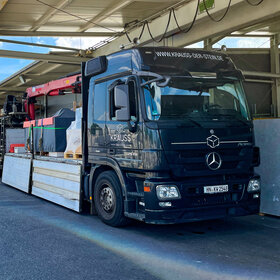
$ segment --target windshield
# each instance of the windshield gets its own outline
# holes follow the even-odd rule
[[[161,86],[155,82],[147,83],[149,78],[143,78],[143,88],[145,100],[147,116],[150,120],[164,120],[177,118],[181,119],[188,118],[214,118],[217,120],[226,118],[231,119],[238,119],[249,120],[249,116],[247,104],[244,91],[240,81],[231,79],[203,78],[179,77],[172,77],[167,86]]]

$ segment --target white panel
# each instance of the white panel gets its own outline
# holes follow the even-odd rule
[[[78,192],[79,192],[80,187],[80,183],[71,181],[46,175],[39,174],[37,173],[33,173],[33,181],[40,182],[49,185],[54,186],[58,188],[64,189],[69,191]]]
[[[77,200],[70,200],[65,198],[58,194],[50,192],[47,191],[33,186],[32,189],[32,194],[34,195],[50,201],[63,206],[67,208],[71,209],[77,212],[79,212],[79,206],[80,202]]]
[[[44,161],[34,160],[33,165],[35,167],[44,168],[42,169],[47,169],[64,172],[74,174],[80,174],[80,165],[76,165],[70,164],[61,163],[49,161]]]
[[[28,193],[29,188],[30,176],[31,163],[31,159],[27,158],[20,157],[10,156],[5,155],[4,160],[4,164],[2,178],[2,182],[6,184],[11,186]]]
[[[32,194],[78,212],[80,211],[80,179],[81,165],[73,163],[63,163],[57,162],[55,158],[54,160],[47,159],[49,160],[33,160],[33,166],[34,168],[33,173]]]
[[[79,175],[71,174],[63,172],[58,172],[54,170],[44,169],[36,167],[34,167],[33,170],[34,173],[38,173],[39,174],[51,176],[63,179],[70,180],[76,182],[80,182],[80,173]]]
[[[36,182],[33,181],[33,187],[36,187],[41,189],[44,190],[54,193],[59,194],[65,198],[67,199],[74,200],[79,200],[80,195],[81,194],[77,192],[77,193],[69,191],[68,191],[61,189],[48,185],[42,183]]]

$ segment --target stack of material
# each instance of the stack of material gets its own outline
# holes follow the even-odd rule
[[[75,113],[69,109],[63,108],[57,112],[54,116],[49,118],[41,119],[34,121],[24,122],[24,128],[26,128],[25,133],[25,139],[30,138],[30,128],[32,124],[34,128],[34,146],[35,152],[64,152],[66,147],[66,131],[75,117]]]
[[[69,158],[78,159],[82,158],[81,139],[81,126],[82,108],[77,108],[76,111],[75,117],[75,121],[72,121],[71,125],[69,127],[66,132],[67,144],[64,155],[65,158]]]
[[[8,153],[10,149],[11,144],[25,144],[25,129],[18,129],[12,128],[10,129],[6,129],[6,145],[5,149],[6,153]]]

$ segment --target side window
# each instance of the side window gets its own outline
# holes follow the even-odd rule
[[[93,115],[93,120],[96,121],[105,121],[106,103],[106,83],[95,84],[94,90]]]
[[[134,80],[130,80],[128,83],[129,89],[129,96],[130,112],[132,122],[137,120],[137,103],[136,88],[136,84]]]
[[[136,88],[136,84],[134,80],[130,80],[127,84],[129,89],[129,98],[130,112],[132,122],[137,120],[137,101]],[[119,80],[117,80],[109,86],[110,109],[110,119],[112,120],[116,120],[116,110],[119,109],[115,107],[114,93],[114,89],[116,85],[124,84],[126,82]]]
[[[110,118],[111,120],[115,120],[116,116],[116,112],[117,108],[115,107],[114,90],[115,86],[117,85],[124,84],[124,82],[120,80],[117,80],[115,81],[110,85],[108,89],[109,91],[109,98],[110,114]]]
[[[90,82],[89,90],[88,103],[88,128],[90,128],[94,127],[93,124],[99,121],[104,122],[105,120],[105,115],[106,93],[106,83],[103,83],[95,85],[93,80],[92,82]]]
[[[92,127],[91,126],[93,122],[93,91],[94,85],[93,81],[91,81],[89,86],[88,97],[88,127]]]

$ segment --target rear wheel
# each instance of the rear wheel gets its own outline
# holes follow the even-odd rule
[[[94,201],[97,213],[100,218],[103,222],[114,227],[126,225],[128,220],[124,215],[124,205],[121,187],[119,180],[116,174],[112,171],[105,171],[98,176],[94,189]]]

